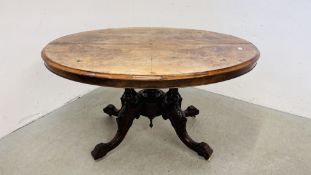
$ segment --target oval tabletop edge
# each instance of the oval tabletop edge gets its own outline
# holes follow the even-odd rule
[[[158,88],[181,87],[208,84],[226,80],[239,76],[249,71],[255,66],[260,54],[257,48],[251,43],[242,39],[228,35],[200,30],[164,28],[122,28],[118,29],[108,29],[84,32],[68,35],[55,40],[51,42],[43,49],[41,54],[47,68],[58,75],[76,81],[103,86],[122,87],[145,88]]]

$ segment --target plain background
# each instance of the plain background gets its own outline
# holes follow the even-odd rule
[[[51,1],[39,0],[0,0],[0,80],[1,84],[0,95],[0,137],[1,137],[78,97],[97,87],[69,81],[56,76],[46,70],[40,57],[41,49],[50,41],[64,35],[82,31],[106,28],[141,26],[149,27],[172,27],[201,29],[230,34],[249,40],[257,46],[261,52],[261,58],[256,68],[246,75],[236,79],[222,83],[198,87],[203,89],[279,110],[311,118],[311,69],[310,49],[311,33],[311,0],[278,0],[270,1],[230,0],[131,0],[55,0]]]

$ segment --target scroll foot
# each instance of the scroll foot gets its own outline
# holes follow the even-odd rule
[[[197,117],[195,116],[199,114],[199,110],[195,107],[193,105],[189,105],[191,106],[188,106],[186,110],[184,110],[185,117]]]
[[[203,157],[207,160],[209,159],[213,152],[213,151],[207,143],[203,142],[199,143],[195,146],[194,150],[199,154],[197,155],[199,155]]]
[[[119,111],[114,105],[110,104],[106,106],[103,110],[104,112],[110,116],[118,116],[119,112]]]
[[[91,154],[94,159],[95,160],[99,159],[105,156],[110,150],[108,144],[102,143],[98,143],[100,144],[97,144],[91,153]]]

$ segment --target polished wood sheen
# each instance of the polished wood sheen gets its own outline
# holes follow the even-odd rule
[[[245,40],[229,35],[199,30],[164,28],[121,28],[119,29],[108,29],[84,32],[65,36],[55,40],[48,44],[42,51],[42,57],[48,69],[57,74],[63,77],[80,82],[104,86],[131,88],[165,88],[201,85],[227,80],[243,74],[249,71],[255,66],[259,56],[259,52],[253,44]]]
[[[207,160],[211,157],[213,150],[206,142],[198,142],[191,138],[186,129],[187,117],[193,117],[199,114],[199,110],[192,105],[182,110],[182,98],[178,91],[178,87],[192,86],[213,83],[230,79],[248,72],[255,66],[259,56],[259,52],[255,46],[249,42],[239,38],[223,34],[199,30],[163,28],[124,28],[122,29],[109,29],[85,32],[70,35],[54,40],[43,49],[42,54],[46,67],[53,72],[63,77],[80,82],[103,86],[121,87],[126,88],[121,98],[121,109],[110,104],[104,108],[104,112],[111,116],[117,116],[116,120],[118,129],[114,137],[109,142],[97,144],[91,153],[95,160],[102,158],[121,143],[132,125],[133,121],[141,116],[147,117],[150,121],[149,127],[153,127],[152,119],[161,115],[164,119],[170,121],[177,135],[186,146]],[[158,88],[170,88],[165,92]],[[138,92],[133,88],[144,88]]]

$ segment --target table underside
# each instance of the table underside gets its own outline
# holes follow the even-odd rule
[[[169,119],[171,123],[174,128],[176,133],[182,142],[188,147],[202,156],[207,160],[209,159],[213,151],[207,143],[203,142],[197,142],[192,139],[188,134],[186,129],[187,117],[194,117],[199,114],[199,110],[193,106],[189,106],[186,110],[182,110],[181,107],[182,98],[179,93],[177,88],[172,88],[165,92],[161,90],[157,89],[145,89],[138,92],[131,88],[126,88],[121,98],[121,103],[122,105],[120,109],[117,109],[114,105],[110,104],[104,108],[104,112],[111,116],[117,116],[116,120],[118,128],[116,133],[113,139],[107,143],[101,143],[97,144],[91,153],[95,160],[99,159],[103,157],[110,151],[117,147],[122,141],[125,137],[128,131],[132,124],[134,119],[138,119],[141,115],[150,118],[150,127],[154,126],[152,125],[152,119],[158,116],[162,116],[164,120]]]

